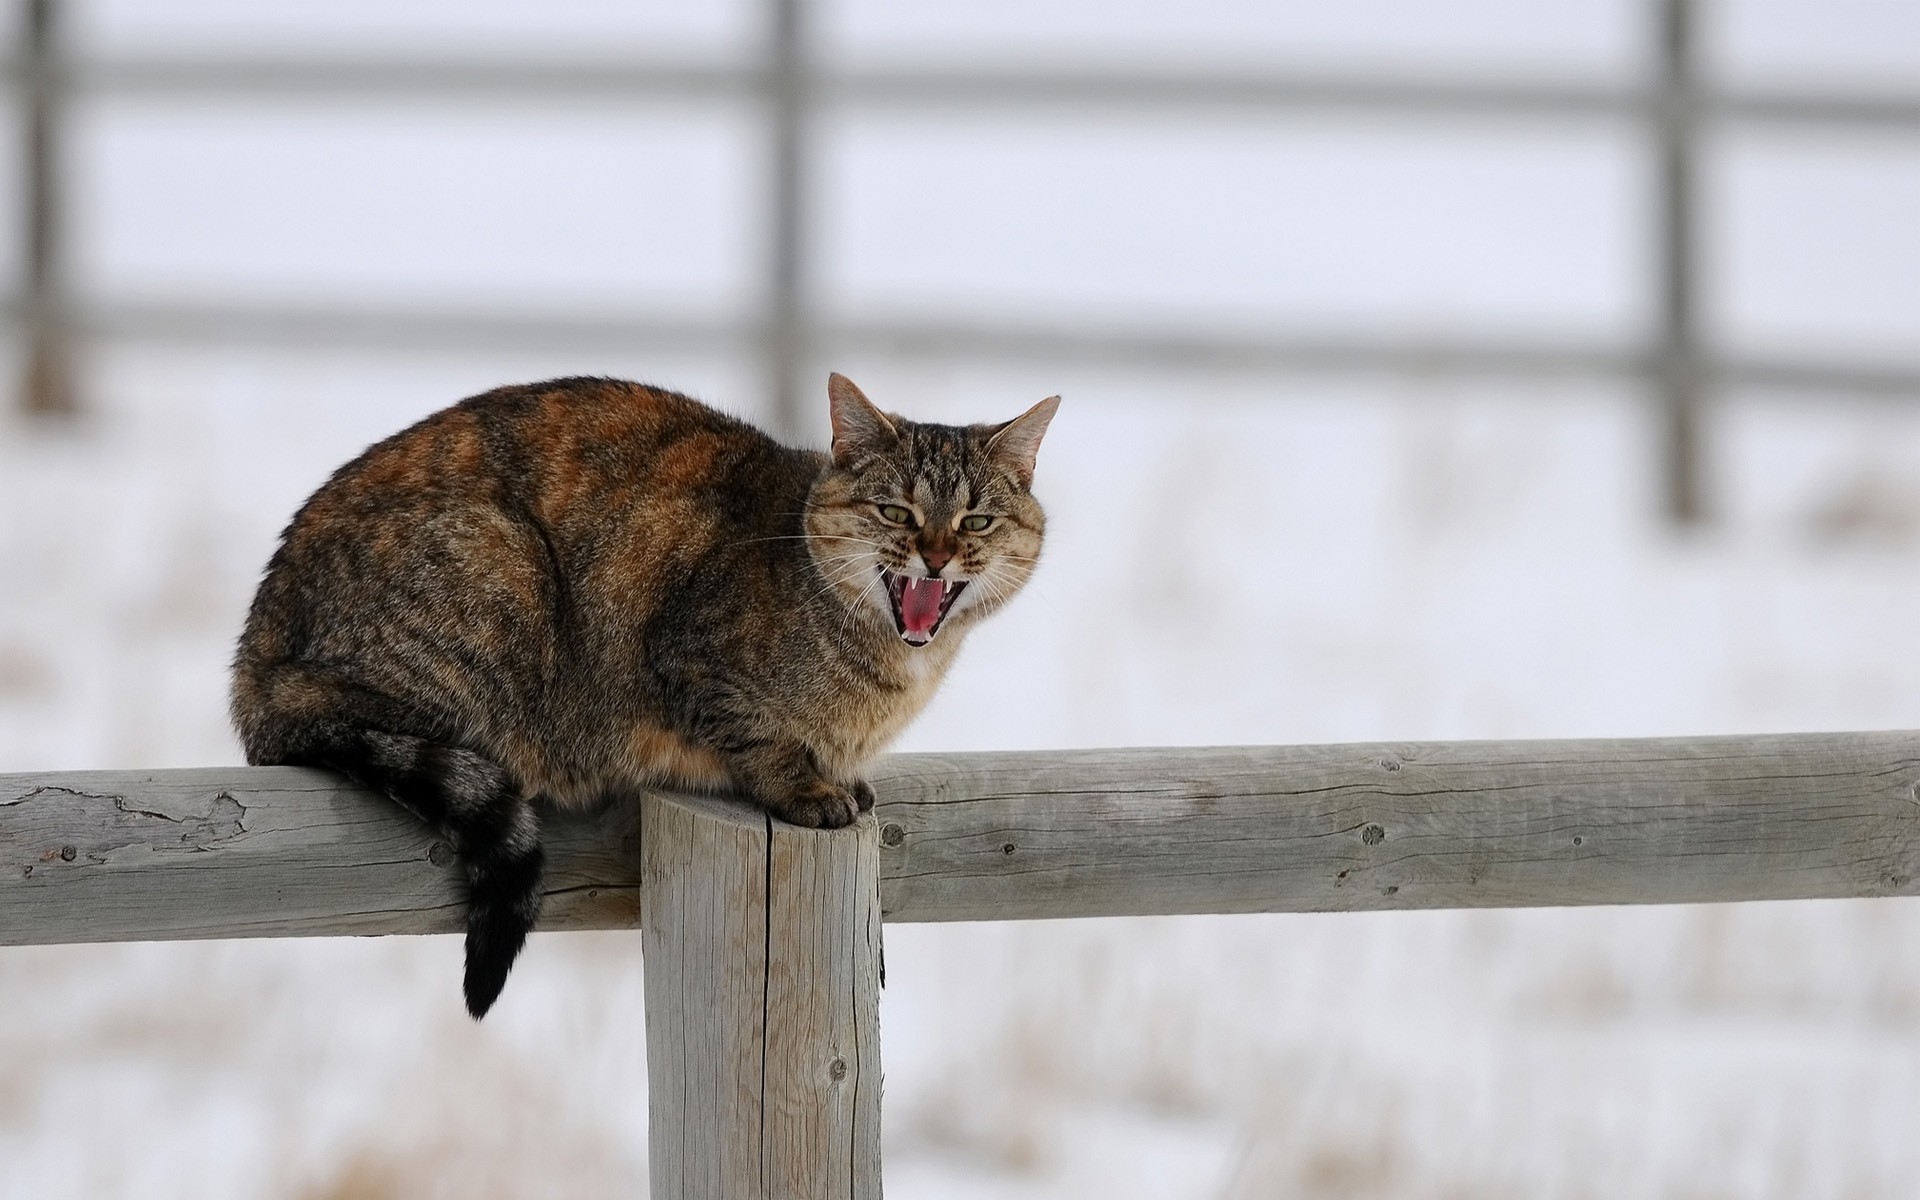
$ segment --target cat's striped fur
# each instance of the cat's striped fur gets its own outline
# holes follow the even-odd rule
[[[455,405],[376,445],[338,471],[294,517],[254,599],[234,664],[232,713],[250,762],[327,766],[392,797],[446,834],[470,881],[465,996],[476,1018],[492,1005],[538,913],[542,862],[537,804],[583,804],[649,784],[732,789],[799,825],[844,826],[874,802],[861,772],[931,697],[967,628],[1021,588],[1038,558],[1045,520],[1030,491],[1035,455],[1057,400],[1002,425],[955,427],[911,422],[876,409],[839,375],[828,384],[835,440],[830,454],[784,447],[750,426],[672,392],[616,380],[577,378],[496,390]]]

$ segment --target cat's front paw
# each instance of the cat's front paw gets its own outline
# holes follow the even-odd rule
[[[864,780],[854,781],[851,787],[859,812],[864,813],[872,811],[876,801],[876,796],[870,785]]]
[[[794,795],[779,804],[769,805],[776,816],[794,825],[815,828],[839,828],[851,824],[861,812],[871,807],[872,793],[864,783],[846,786],[821,780],[801,785]],[[865,803],[861,803],[860,789],[865,789]]]

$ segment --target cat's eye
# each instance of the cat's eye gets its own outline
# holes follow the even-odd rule
[[[965,517],[960,521],[960,526],[963,530],[976,533],[984,531],[992,525],[994,517],[984,514],[973,514]]]
[[[882,504],[877,509],[884,520],[897,525],[909,525],[912,520],[912,514],[910,510],[900,505]]]

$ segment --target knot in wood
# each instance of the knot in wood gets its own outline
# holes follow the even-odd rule
[[[879,832],[879,842],[882,846],[891,847],[898,847],[904,842],[905,831],[903,826],[895,822],[888,822],[881,826]]]
[[[849,1069],[846,1060],[840,1057],[836,1057],[829,1063],[828,1072],[831,1079],[835,1082],[843,1081],[847,1076]]]
[[[1369,824],[1361,831],[1361,839],[1364,845],[1372,846],[1380,844],[1385,838],[1386,834],[1384,828],[1378,824]]]
[[[445,841],[435,841],[429,848],[427,852],[427,858],[430,863],[438,867],[445,867],[454,860],[454,853],[450,844]]]
[[[65,845],[60,849],[59,856],[64,862],[74,862],[77,856],[77,850],[75,846],[71,845]]]

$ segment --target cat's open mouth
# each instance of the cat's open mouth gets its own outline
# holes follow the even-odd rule
[[[954,581],[906,576],[881,568],[890,597],[892,613],[900,636],[911,645],[920,646],[930,642],[957,598],[967,585],[965,581]]]

